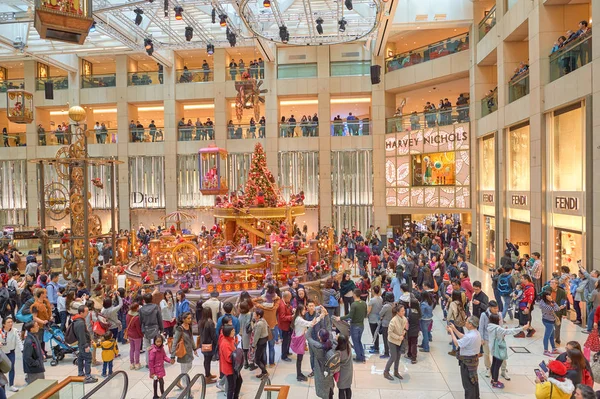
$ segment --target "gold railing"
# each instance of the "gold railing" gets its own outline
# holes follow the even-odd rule
[[[62,381],[51,387],[43,393],[38,396],[38,399],[51,399],[54,395],[67,386],[72,383],[83,383],[86,377],[80,376],[69,376]]]
[[[286,385],[268,385],[264,387],[264,392],[267,392],[268,394],[272,392],[278,392],[278,394],[277,399],[287,399],[289,392],[290,386]]]

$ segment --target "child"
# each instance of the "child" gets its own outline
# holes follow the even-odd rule
[[[517,284],[511,296],[512,297],[511,308],[514,308],[515,312],[515,318],[519,319],[520,315],[520,309],[518,305],[521,300],[523,296],[523,292],[521,284]]]
[[[118,347],[116,342],[111,332],[109,330],[103,337],[103,339],[100,345],[102,350],[103,369],[102,373],[102,377],[106,377],[113,373],[113,362],[114,358],[118,355]]]
[[[66,322],[68,313],[66,307],[66,287],[61,287],[57,290],[59,294],[57,298],[57,310],[60,318],[61,326],[61,330],[65,333]]]
[[[163,345],[163,337],[159,334],[154,339],[154,343],[150,349],[149,355],[148,366],[150,373],[150,378],[154,380],[153,384],[154,392],[153,399],[157,399],[160,397],[157,391],[160,384],[160,389],[161,397],[164,393],[164,377],[166,374],[164,366],[165,362],[172,364],[176,361],[171,359],[166,354]]]

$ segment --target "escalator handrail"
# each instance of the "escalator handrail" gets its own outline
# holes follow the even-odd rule
[[[264,387],[268,395],[267,397],[270,399],[271,397],[271,392],[277,392],[278,394],[277,399],[287,399],[289,392],[290,386],[288,385],[268,385]]]
[[[201,393],[200,399],[205,399],[206,393],[206,379],[204,375],[200,373],[199,373],[195,375],[187,386],[178,397],[177,399],[193,399],[193,396],[191,396],[191,390],[195,383],[200,379],[202,388]]]
[[[101,389],[115,377],[118,375],[122,374],[124,379],[124,388],[120,397],[120,399],[125,399],[128,391],[128,375],[124,370],[119,370],[110,375],[104,380],[84,396],[80,399],[88,399],[90,398]],[[112,397],[112,392],[111,395]]]
[[[80,376],[74,377],[76,376],[69,376],[62,381],[51,387],[46,391],[42,393],[39,397],[43,399],[47,399],[54,396],[54,395],[65,387],[72,383],[76,383],[83,382],[85,378]]]
[[[262,395],[263,392],[266,385],[270,385],[272,383],[271,382],[268,376],[264,376],[261,380],[261,382],[257,391],[257,395],[256,393],[255,399],[261,399]]]
[[[189,375],[186,373],[182,373],[177,376],[177,377],[167,388],[161,396],[160,399],[166,399],[172,390],[179,384],[181,380],[187,378],[187,385],[189,385],[190,379],[189,380]]]

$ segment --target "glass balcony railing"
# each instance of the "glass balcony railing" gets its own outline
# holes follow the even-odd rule
[[[154,71],[144,71],[140,72],[129,72],[128,77],[127,86],[142,86],[151,85],[162,84],[164,76],[162,72]]]
[[[117,130],[115,127],[114,129],[88,130],[87,135],[88,144],[112,144],[117,143]]]
[[[386,119],[386,133],[392,133],[436,127],[437,126],[447,126],[456,123],[460,123],[469,122],[469,105],[468,104],[446,109],[438,109],[433,111],[407,114]]]
[[[479,40],[481,40],[496,24],[496,6],[492,7],[484,18],[479,24]]]
[[[370,75],[371,61],[343,61],[341,62],[330,62],[330,76],[366,76]]]
[[[214,127],[206,126],[201,127],[189,126],[178,127],[178,141],[197,141],[214,140],[215,136],[214,131]]]
[[[529,94],[529,71],[527,71],[522,74],[510,80],[508,86],[509,92],[509,103],[517,100]]]
[[[69,85],[68,84],[68,77],[64,76],[62,77],[40,78],[36,79],[36,91],[45,91],[45,82],[51,82],[54,90],[63,90],[68,89]]]
[[[592,55],[592,38],[591,33],[582,37],[577,38],[562,48],[550,55],[550,80],[551,82],[585,65],[591,61]]]
[[[484,97],[481,101],[481,116],[484,117],[494,112],[498,109],[498,95],[497,88],[489,94]]]
[[[0,92],[5,93],[7,90],[12,89],[23,89],[24,87],[24,80],[22,79],[10,79],[6,80],[0,81]]]
[[[425,46],[392,56],[386,60],[386,71],[389,72],[425,62],[463,51],[469,49],[469,35],[468,32],[439,41]]]
[[[254,68],[245,66],[241,68],[240,67],[234,68],[230,67],[226,67],[226,80],[231,81],[242,81],[242,74],[247,71],[251,77],[257,79],[264,79],[264,67],[256,67]]]
[[[81,88],[85,89],[86,88],[115,87],[116,85],[116,74],[112,74],[90,75],[81,77]]]
[[[164,141],[164,127],[154,127],[152,128],[140,128],[130,129],[130,142],[160,142]]]
[[[277,75],[278,79],[308,78],[317,78],[317,63],[308,63],[306,64],[284,64],[278,65],[277,70]]]
[[[177,70],[176,78],[178,83],[189,83],[208,82],[212,82],[214,78],[213,70],[199,69],[184,69],[180,70]]]
[[[280,137],[286,138],[301,137],[319,137],[319,129],[318,122],[302,122],[293,124],[287,123],[279,123],[279,133]]]
[[[337,121],[331,122],[331,127],[330,132],[331,136],[365,136],[370,135],[370,129],[371,125],[369,119],[362,119],[364,120],[348,121]]]
[[[26,146],[26,132],[11,132],[6,135],[2,134],[2,145],[5,147],[11,147]]]
[[[235,124],[227,126],[227,139],[248,139],[265,138],[265,126],[258,125],[242,124]]]

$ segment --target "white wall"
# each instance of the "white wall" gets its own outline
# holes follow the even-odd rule
[[[446,14],[446,21],[472,20],[473,15],[472,6],[472,1],[466,0],[405,0],[398,3],[394,20],[394,24],[405,23],[416,23],[415,19],[417,15],[428,15],[427,22],[433,22],[435,14]]]

